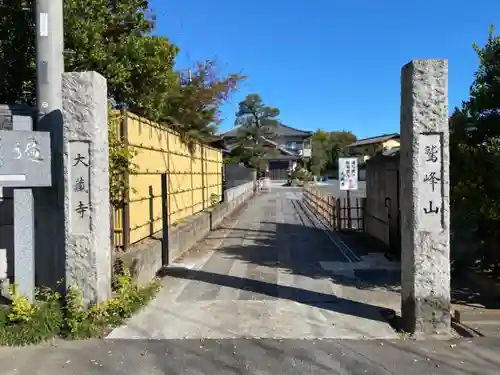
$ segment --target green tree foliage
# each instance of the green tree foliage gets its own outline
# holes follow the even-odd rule
[[[188,140],[198,140],[206,138],[215,133],[216,130],[221,121],[219,107],[230,99],[232,94],[238,89],[238,84],[247,77],[240,74],[229,74],[225,75],[217,73],[217,67],[214,61],[208,60],[202,63],[197,63],[196,66],[188,80],[182,80],[177,90],[170,95],[164,117],[169,123],[171,127],[178,131]]]
[[[196,65],[190,85],[183,85],[174,69],[174,59],[180,50],[165,37],[151,35],[155,25],[155,17],[147,0],[64,0],[64,41],[65,47],[64,62],[66,71],[97,71],[107,79],[109,96],[114,103],[124,103],[134,112],[174,128],[187,140],[201,140],[205,135],[213,133],[220,120],[218,108],[228,100],[244,77],[236,74],[221,75],[217,72],[215,62],[208,61]],[[11,0],[3,2],[6,6],[0,8],[0,103],[20,103],[35,105],[36,78],[35,59],[35,37],[33,11],[34,0]],[[115,134],[116,117],[110,112],[109,134],[110,138],[110,182],[111,202],[115,208],[124,204],[124,191],[129,188],[122,176],[125,172],[133,172],[134,166],[131,162],[133,152],[125,149]]]
[[[197,64],[192,82],[188,86],[180,84],[178,74],[174,70],[174,59],[180,50],[165,37],[151,35],[155,25],[155,17],[147,0],[64,0],[65,71],[97,71],[108,80],[108,94],[115,102],[127,104],[131,110],[159,122],[166,122],[188,138],[200,138],[204,135],[212,133],[219,122],[218,107],[224,103],[237,88],[237,83],[245,77],[236,74],[222,75],[216,73],[216,64],[212,61]],[[1,75],[0,102],[9,103],[25,103],[31,105],[35,104],[35,46],[33,18],[33,0],[7,2],[8,6],[0,10],[0,71]]]
[[[239,126],[236,144],[237,146],[233,152],[233,156],[239,157],[240,161],[258,170],[263,170],[267,165],[270,158],[274,157],[278,153],[275,147],[267,141],[272,141],[276,138],[278,128],[280,124],[278,117],[280,113],[279,109],[266,105],[262,100],[259,94],[249,94],[244,100],[240,102],[236,116],[236,125]]]
[[[320,129],[313,134],[312,141],[312,155],[309,167],[312,173],[319,176],[327,170],[337,168],[337,163],[338,157],[343,156],[345,152],[345,146],[355,141],[356,141],[356,136],[351,133],[353,132],[343,131],[339,131],[327,132]]]
[[[450,119],[450,140],[451,160],[450,173],[452,188],[451,192],[453,216],[456,222],[458,217],[467,221],[468,225],[479,228],[479,234],[485,245],[485,265],[498,267],[500,255],[497,249],[500,236],[500,163],[500,37],[494,35],[494,28],[491,27],[487,42],[483,47],[473,46],[479,58],[479,66],[470,90],[470,96],[460,109],[456,108]]]
[[[138,0],[117,1],[99,0],[86,1],[76,0],[64,0],[64,15],[65,71],[97,71],[107,78],[109,96],[120,102],[126,103],[132,108],[141,108],[152,113],[158,99],[176,85],[176,76],[172,69],[178,48],[169,42],[167,38],[148,35],[154,28],[154,16],[150,13],[148,1]],[[0,87],[0,97],[3,102],[22,102],[33,105],[34,101],[35,75],[35,54],[33,24],[33,0],[26,0],[24,6],[18,5],[9,6],[6,14],[2,11],[0,18],[0,30],[11,28],[12,32],[21,35],[13,39],[4,38],[1,46],[2,70],[12,76],[5,86]],[[11,68],[15,64],[17,71]],[[19,53],[20,48],[24,53]]]
[[[30,104],[34,102],[35,98],[35,64],[34,60],[35,52],[34,38],[35,32],[32,20],[33,16],[32,7],[32,0],[26,1],[13,1],[7,2],[0,9],[0,103],[17,103],[21,102]]]

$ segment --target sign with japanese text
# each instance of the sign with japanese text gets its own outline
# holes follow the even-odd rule
[[[48,132],[19,131],[11,130],[0,130],[0,186],[7,187],[42,187],[51,186],[52,182],[51,173],[51,159],[50,136]]]
[[[358,190],[358,163],[357,158],[339,158],[338,164],[339,166],[339,174],[340,190]]]
[[[432,231],[442,228],[442,208],[443,200],[442,177],[442,135],[438,133],[433,134],[419,134],[419,162],[421,167],[418,185],[419,187],[419,199],[421,207],[418,214],[420,221],[421,228],[425,230]]]
[[[90,229],[90,168],[90,146],[88,142],[80,141],[69,141],[69,161],[68,159],[69,175],[70,215],[70,226],[71,234],[76,235],[85,235],[89,233]]]

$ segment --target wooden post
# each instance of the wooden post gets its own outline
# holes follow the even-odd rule
[[[341,206],[340,202],[341,202],[340,198],[337,198],[336,201],[336,205],[337,223],[337,231],[341,231],[342,229],[342,219],[341,210]]]
[[[334,223],[333,220],[334,215],[333,214],[333,198],[332,196],[328,196],[328,210],[329,218],[328,222],[331,229],[333,230]]]
[[[347,190],[346,194],[346,198],[347,220],[347,227],[348,229],[352,229],[351,214],[351,197],[350,190]]]

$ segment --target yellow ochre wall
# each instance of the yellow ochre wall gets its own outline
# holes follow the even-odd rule
[[[376,152],[385,148],[390,149],[400,146],[400,139],[391,139],[384,142],[374,143],[359,146],[351,148],[351,152],[356,155],[363,156],[372,156],[376,154]]]
[[[115,245],[123,245],[123,223],[129,227],[129,245],[137,242],[162,229],[161,173],[167,173],[169,224],[173,224],[212,205],[214,200],[220,201],[222,190],[222,152],[209,146],[197,144],[191,147],[191,151],[175,132],[129,112],[123,114],[120,134],[127,142],[129,147],[137,153],[133,160],[136,170],[128,176],[130,189],[128,198],[129,204],[125,209],[116,210],[114,217],[115,229]]]

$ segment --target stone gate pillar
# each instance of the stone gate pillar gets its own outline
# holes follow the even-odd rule
[[[448,60],[413,60],[402,68],[401,87],[401,137],[400,160],[401,189],[400,194],[402,262],[402,313],[403,323],[406,330],[417,335],[448,333],[450,328],[450,219],[449,196],[449,136],[448,113]]]
[[[110,298],[111,290],[110,208],[109,197],[109,165],[107,87],[106,79],[95,72],[72,72],[63,74],[62,85],[63,112],[64,188],[64,208],[65,230],[65,265],[66,285],[76,285],[82,288],[86,302],[101,302]]]

